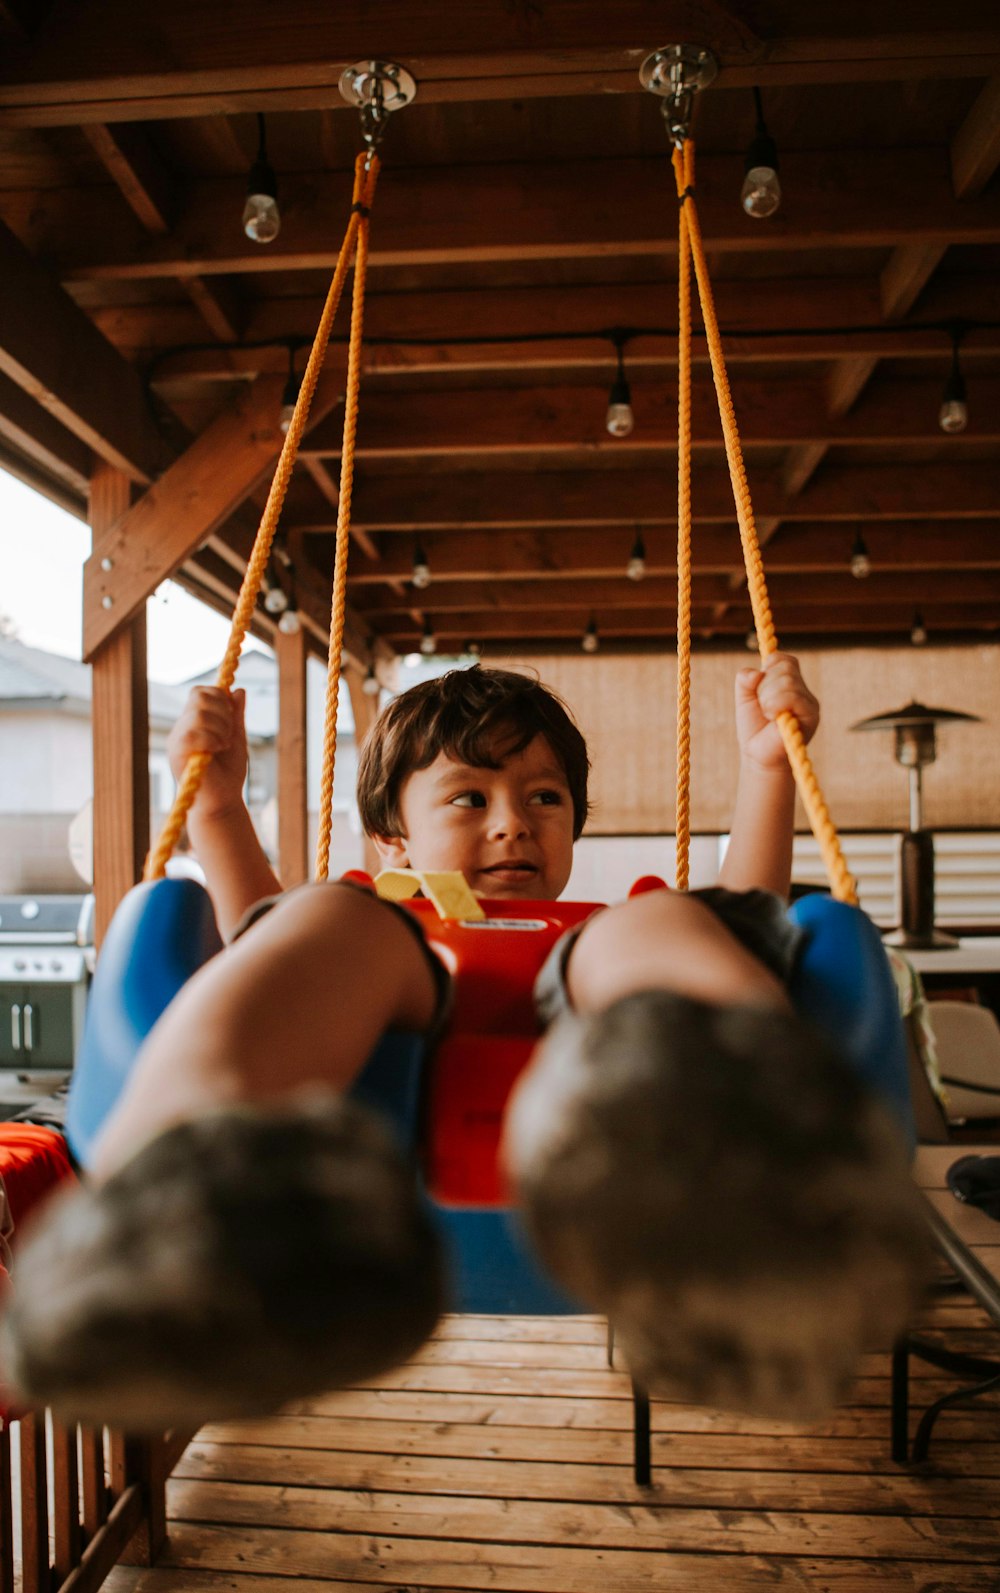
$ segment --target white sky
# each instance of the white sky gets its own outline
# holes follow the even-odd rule
[[[18,638],[26,644],[77,659],[81,658],[82,568],[91,548],[89,527],[0,469],[0,614],[13,622]],[[214,667],[221,659],[229,632],[229,623],[169,581],[161,586],[147,605],[149,676],[154,680],[172,684]]]

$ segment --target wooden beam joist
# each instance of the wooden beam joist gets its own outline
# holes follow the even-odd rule
[[[615,462],[677,447],[677,392],[674,380],[650,386],[632,381],[632,403],[637,425],[627,439],[613,439],[605,427],[608,387],[554,386],[426,392],[420,394],[375,392],[364,395],[357,433],[357,458],[372,461],[414,458],[509,457],[552,454],[571,449],[602,453]],[[905,442],[920,444],[940,441],[938,414],[947,366],[943,355],[941,379],[887,380],[873,387],[846,417],[830,417],[820,383],[792,377],[770,380],[741,379],[734,387],[734,402],[742,440],[747,446],[811,447],[817,443],[843,443],[865,448]],[[970,378],[970,418],[965,437],[1000,441],[1000,378]],[[723,441],[714,387],[705,379],[694,384],[691,440],[695,448],[722,448]],[[303,450],[303,461],[340,458],[343,416],[339,407],[309,435]],[[798,491],[788,480],[786,491]]]
[[[677,249],[667,153],[661,158],[395,170],[388,167],[381,180],[372,229],[371,267],[436,265],[483,261],[602,258],[611,255],[672,255]],[[706,245],[715,253],[894,247],[905,243],[991,243],[1000,241],[1000,195],[989,193],[960,202],[953,195],[946,150],[870,150],[861,162],[853,151],[791,152],[781,161],[785,202],[766,228],[755,227],[733,202],[734,162],[729,156],[708,155],[699,164],[699,209]],[[266,250],[247,242],[238,226],[219,228],[219,215],[239,216],[244,190],[237,179],[216,179],[192,185],[184,211],[168,238],[142,241],[112,192],[63,190],[47,193],[44,213],[21,216],[16,195],[6,194],[2,207],[12,224],[26,229],[36,247],[50,249],[65,281],[104,281],[296,270],[332,270],[341,239],[330,217],[345,214],[350,201],[346,173],[283,177],[285,223],[279,236]]]
[[[623,576],[636,528],[601,528],[570,526],[551,530],[513,530],[499,537],[490,531],[428,532],[422,539],[432,573],[432,584],[419,599],[433,607],[443,586],[468,580],[559,582],[566,578],[613,578]],[[976,522],[939,521],[889,522],[863,526],[874,568],[930,571],[1000,569],[1000,520]],[[819,523],[785,524],[768,544],[764,562],[767,573],[838,573],[847,567],[855,528]],[[412,549],[403,537],[385,537],[380,564],[373,566],[354,554],[349,565],[349,584],[355,602],[361,591],[411,579]],[[694,571],[705,574],[725,574],[743,562],[736,522],[729,526],[700,525],[692,547]],[[648,577],[676,575],[676,537],[671,527],[643,527]]]
[[[20,387],[5,376],[0,375],[0,439],[22,454],[41,470],[51,473],[83,499],[87,498],[93,464],[92,451]]]
[[[471,580],[441,583],[419,593],[419,605],[438,625],[446,617],[461,628],[469,614],[494,612],[522,616],[525,629],[531,629],[532,615],[539,610],[554,612],[592,608],[603,615],[628,615],[631,611],[677,608],[677,582],[654,576],[632,583],[620,570],[615,578],[566,578],[558,582]],[[927,572],[877,570],[859,582],[842,566],[838,573],[786,574],[769,571],[766,579],[774,606],[884,608],[897,604],[966,604],[973,608],[991,605],[1000,626],[1000,574],[996,571],[938,571],[930,578]],[[365,588],[365,597],[354,591],[354,605],[361,619],[376,621],[382,630],[413,610],[414,594],[401,603]],[[735,594],[726,577],[695,574],[691,601],[695,608],[732,603]]]
[[[37,264],[14,235],[0,223],[0,370],[105,463],[126,473],[135,482],[147,482],[165,463],[169,453],[154,421],[139,375],[99,332],[58,283]]]
[[[646,52],[673,39],[694,38],[711,46],[721,63],[721,85],[874,81],[982,74],[1000,53],[995,13],[979,4],[964,8],[961,29],[936,18],[933,31],[903,33],[878,7],[859,11],[831,37],[787,32],[762,41],[731,7],[708,0],[661,0],[653,14],[640,0],[617,0],[613,8],[597,0],[552,0],[542,8],[493,2],[449,10],[398,0],[383,0],[375,19],[361,3],[339,4],[335,14],[316,0],[286,6],[278,29],[264,0],[244,0],[238,29],[208,27],[199,8],[179,0],[164,0],[143,30],[136,30],[130,0],[79,0],[54,6],[31,51],[15,52],[0,104],[8,121],[51,126],[91,113],[98,121],[204,115],[259,109],[337,107],[340,71],[356,59],[380,53],[405,62],[417,76],[424,103],[560,93],[640,92],[636,71]]]
[[[89,659],[100,645],[137,612],[157,585],[169,576],[238,507],[276,459],[282,439],[278,426],[280,383],[265,377],[237,398],[109,531],[84,568],[84,659]]]
[[[641,467],[619,471],[453,472],[447,479],[417,475],[376,476],[360,472],[354,485],[353,518],[362,529],[408,531],[485,526],[534,528],[543,525],[675,524],[675,486],[662,471]],[[830,465],[795,498],[788,498],[773,470],[750,472],[757,517],[799,520],[855,521],[936,519],[995,519],[1000,495],[1000,465],[979,463],[928,464],[918,471],[907,465]],[[731,521],[734,513],[731,486],[720,471],[695,472],[692,513],[695,522]],[[331,521],[308,525],[299,522],[291,529],[331,531]]]
[[[444,615],[439,625],[430,611],[439,651],[459,651],[467,641],[503,641],[525,651],[552,641],[575,641],[577,646],[591,616],[590,609],[537,611],[533,616],[534,630],[521,615],[476,610],[460,618]],[[793,634],[801,636],[854,635],[897,633],[900,639],[908,637],[913,621],[913,607],[903,604],[890,607],[839,605],[791,606],[774,614],[779,640]],[[671,647],[676,631],[676,611],[654,609],[611,611],[595,613],[601,640],[613,637],[638,641],[661,636]],[[931,632],[980,632],[986,637],[1000,638],[1000,622],[995,605],[927,605],[922,605],[924,621]],[[721,614],[705,609],[693,611],[692,628],[697,636],[729,635],[743,637],[751,622],[749,600]],[[421,626],[395,623],[380,634],[399,651],[416,651],[420,643]]]

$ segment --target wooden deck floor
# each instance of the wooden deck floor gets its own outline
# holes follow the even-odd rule
[[[602,1324],[593,1319],[499,1319],[452,1318],[415,1361],[372,1387],[312,1401],[266,1422],[205,1428],[188,1449],[169,1487],[169,1544],[155,1570],[116,1569],[108,1593],[317,1593],[481,1589],[544,1593],[713,1593],[768,1589],[841,1593],[996,1593],[1000,1588],[1000,1404],[945,1416],[926,1466],[909,1473],[888,1459],[888,1359],[869,1358],[850,1404],[822,1429],[790,1429],[662,1403],[654,1406],[654,1487],[637,1489],[630,1470],[630,1403],[626,1378],[605,1368]],[[1000,1349],[997,1335],[973,1305],[957,1298],[936,1305],[926,1319],[942,1342],[984,1354]],[[916,1400],[945,1391],[944,1382],[916,1366]]]

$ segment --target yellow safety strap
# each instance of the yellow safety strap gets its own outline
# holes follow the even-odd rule
[[[695,201],[693,141],[687,140],[673,152],[673,164],[681,216],[681,237],[686,234],[694,266],[720,414],[759,649],[763,661],[778,649],[748,484]],[[835,899],[857,904],[856,884],[848,870],[837,833],[810,762],[800,727],[793,714],[784,711],[777,721],[803,804],[820,848]],[[688,360],[686,380],[690,386],[690,364]],[[679,583],[681,556],[679,549]]]

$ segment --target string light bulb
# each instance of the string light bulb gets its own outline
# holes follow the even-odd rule
[[[300,616],[294,600],[290,600],[278,622],[278,628],[281,633],[287,636],[292,636],[298,634],[301,628]]]
[[[420,644],[420,653],[426,657],[432,656],[436,652],[437,642],[430,617],[426,617],[424,623]]]
[[[858,532],[852,547],[849,565],[851,575],[855,578],[861,580],[867,578],[871,572],[872,566],[868,549],[862,534]]]
[[[629,579],[636,582],[642,580],[646,574],[646,551],[641,532],[637,529],[634,541],[626,568],[626,574]]]
[[[431,583],[432,576],[427,555],[419,541],[415,546],[413,560],[411,579],[414,587],[419,590],[426,589]]]
[[[481,657],[482,651],[482,644],[477,640],[467,640],[464,644],[463,651],[466,655],[477,658]]]
[[[917,610],[914,614],[910,634],[911,645],[918,646],[926,645],[928,639],[928,632],[921,611]]]
[[[741,192],[741,205],[746,214],[755,219],[765,219],[777,212],[781,199],[781,189],[778,173],[778,160],[776,144],[768,131],[764,120],[760,90],[754,86],[757,119],[755,132],[745,156],[745,174]]]
[[[268,572],[265,583],[263,601],[266,612],[274,616],[282,614],[288,606],[288,597],[278,577],[273,557],[269,564]]]
[[[362,683],[362,691],[365,695],[373,697],[378,696],[380,689],[380,684],[375,671],[374,662],[370,660],[368,666],[366,674]]]
[[[757,654],[759,650],[758,638],[755,626],[751,626],[746,633],[744,640],[745,646],[748,651]]]
[[[599,647],[599,637],[596,619],[592,614],[581,639],[581,648],[584,653],[593,654],[597,652]]]
[[[290,343],[288,349],[288,375],[283,393],[279,421],[279,429],[286,435],[293,419],[301,384],[295,368],[295,347]]]
[[[265,119],[262,113],[258,113],[258,151],[248,175],[246,196],[242,218],[243,230],[250,240],[263,245],[274,241],[280,231],[281,217],[277,199],[277,181],[275,173],[267,159]]]
[[[610,435],[619,439],[628,436],[634,428],[634,415],[631,405],[630,387],[625,373],[624,362],[624,347],[627,340],[623,333],[614,333],[612,338],[617,354],[617,372],[609,393],[608,407],[606,413],[606,428]]]
[[[958,331],[952,331],[952,365],[944,390],[938,418],[941,430],[948,434],[955,434],[964,431],[968,422],[968,411],[966,399],[966,384],[960,365],[959,353],[960,335]]]

